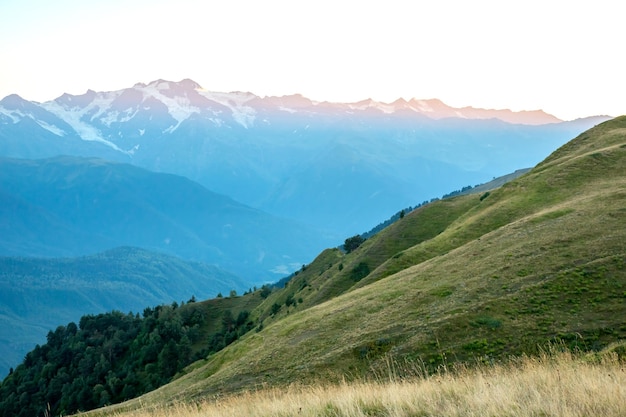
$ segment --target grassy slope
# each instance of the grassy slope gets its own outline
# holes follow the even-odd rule
[[[470,415],[522,417],[539,416],[623,416],[626,409],[626,374],[622,371],[624,363],[617,360],[616,355],[604,355],[600,360],[574,356],[567,352],[533,357],[525,357],[504,365],[463,367],[425,378],[419,372],[413,377],[406,379],[396,378],[392,372],[373,382],[361,381],[355,383],[300,385],[242,393],[217,399],[208,399],[197,404],[179,403],[172,406],[146,407],[123,415],[127,417],[202,417],[206,416],[219,417],[335,416],[356,417],[379,416],[464,416]]]
[[[597,126],[557,151],[529,173],[495,191],[481,201],[479,195],[462,196],[438,202],[411,213],[364,244],[360,249],[346,256],[332,249],[323,253],[281,292],[273,294],[256,310],[257,317],[265,318],[263,331],[252,333],[228,348],[189,369],[189,373],[173,383],[140,399],[144,403],[157,403],[173,399],[188,399],[267,384],[274,385],[298,381],[333,380],[362,376],[385,365],[388,353],[399,359],[420,359],[433,368],[449,361],[477,358],[489,360],[532,351],[539,345],[558,338],[591,349],[626,336],[625,312],[626,276],[624,270],[626,244],[626,116]],[[268,306],[289,294],[303,301],[297,307],[283,308],[275,317],[268,316]],[[350,279],[350,270],[363,261],[373,273],[358,282]]]
[[[229,310],[235,319],[241,311],[252,311],[261,303],[262,299],[259,292],[256,292],[244,297],[233,297],[215,298],[186,305],[180,308],[200,308],[206,319],[200,330],[204,340],[214,333],[221,331],[223,326],[222,321],[225,311]],[[202,350],[205,346],[201,343],[196,343],[192,348],[194,353]]]

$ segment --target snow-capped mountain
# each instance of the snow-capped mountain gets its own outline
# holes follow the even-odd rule
[[[592,118],[566,123],[540,110],[524,112],[451,107],[438,100],[398,100],[390,104],[367,100],[355,103],[314,102],[302,96],[262,97],[243,92],[220,93],[206,90],[190,79],[177,82],[159,80],[146,84],[139,83],[130,88],[107,92],[88,91],[82,95],[64,95],[54,100],[42,103],[30,102],[12,94],[0,101],[0,156],[27,158],[51,157],[61,154],[98,157],[130,163],[153,170],[184,175],[217,192],[228,195],[243,203],[327,229],[339,236],[363,231],[402,208],[467,185],[473,185],[536,163],[578,133],[606,118]]]
[[[298,95],[282,97],[259,97],[251,93],[232,92],[222,93],[207,91],[194,81],[186,79],[178,83],[160,80],[147,84],[139,83],[129,89],[97,93],[91,90],[80,96],[65,94],[54,100],[39,104],[25,101],[14,95],[6,98],[0,107],[0,114],[5,116],[5,122],[16,123],[25,118],[30,118],[43,128],[58,136],[77,134],[83,140],[101,142],[120,152],[133,154],[133,147],[121,147],[117,143],[124,143],[124,132],[119,127],[130,124],[137,126],[135,134],[142,136],[148,132],[154,134],[166,134],[175,132],[183,122],[195,116],[203,118],[218,127],[230,127],[235,123],[247,129],[259,124],[271,123],[271,113],[278,117],[283,113],[290,114],[301,112],[311,115],[328,115],[341,111],[352,114],[360,112],[383,115],[402,113],[406,117],[422,115],[432,119],[440,119],[453,117],[467,119],[497,119],[511,123],[537,125],[562,122],[559,119],[540,110],[516,112],[508,110],[489,110],[470,107],[453,108],[436,99],[407,101],[400,99],[392,103],[382,103],[370,99],[355,103],[342,104],[323,102],[314,102]]]

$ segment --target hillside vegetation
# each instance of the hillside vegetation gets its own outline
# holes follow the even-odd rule
[[[177,402],[213,401],[224,395],[262,388],[359,382],[389,373],[390,363],[409,364],[396,369],[396,378],[404,378],[403,372],[419,367],[426,374],[435,374],[455,363],[498,363],[517,356],[539,354],[543,346],[557,342],[570,349],[597,351],[626,336],[626,271],[626,116],[596,126],[568,143],[526,174],[492,191],[440,200],[416,209],[348,253],[335,249],[326,250],[292,277],[283,289],[264,294],[249,315],[254,328],[226,348],[188,366],[168,384],[137,399],[97,412],[106,413],[165,406]],[[334,411],[332,403],[325,415],[353,415]],[[261,296],[259,290],[238,299]]]
[[[221,350],[250,330],[253,325],[249,314],[266,292],[259,291],[247,297],[221,297],[197,303],[193,297],[187,302],[145,308],[142,314],[116,312],[84,315],[77,324],[73,322],[49,332],[45,344],[34,349],[25,356],[24,363],[15,369],[0,386],[0,416],[24,417],[44,414],[65,415],[82,410],[87,410],[133,398],[165,384],[180,370],[194,361]]]
[[[297,382],[336,381],[366,376],[376,369],[384,368],[389,355],[399,360],[422,361],[432,370],[449,361],[493,361],[524,353],[535,354],[539,346],[559,339],[570,346],[593,351],[626,336],[625,314],[626,270],[626,117],[621,117],[592,128],[563,147],[525,175],[487,194],[462,196],[433,203],[411,213],[346,255],[336,250],[327,250],[291,280],[282,292],[273,293],[252,315],[263,322],[263,331],[250,333],[228,348],[187,369],[187,374],[170,384],[141,398],[142,404],[195,399],[267,384],[273,386]]]

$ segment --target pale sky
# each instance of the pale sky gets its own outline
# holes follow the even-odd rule
[[[622,1],[480,0],[377,1],[327,0],[230,0],[226,1],[160,0],[0,0],[0,99],[15,92],[27,100],[49,101],[64,93],[83,94],[88,89],[108,92],[159,79],[178,81],[189,77],[211,92],[249,91],[260,96],[298,93],[317,101],[354,102],[369,98],[381,101],[438,98],[450,105],[521,110],[542,109],[564,120],[600,114],[615,116],[626,114],[626,26]]]

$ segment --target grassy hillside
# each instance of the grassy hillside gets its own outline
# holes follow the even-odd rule
[[[262,385],[281,385],[295,382],[332,381],[362,377],[385,367],[390,355],[397,361],[422,361],[430,369],[455,361],[493,361],[520,354],[536,352],[538,346],[560,339],[567,345],[593,350],[625,337],[626,245],[626,116],[599,125],[567,144],[527,174],[487,194],[461,196],[436,202],[411,213],[346,256],[337,250],[327,250],[297,275],[284,289],[269,296],[253,314],[263,320],[263,330],[249,334],[221,352],[193,365],[175,382],[141,398],[143,404],[162,403],[177,399],[198,399]]]

